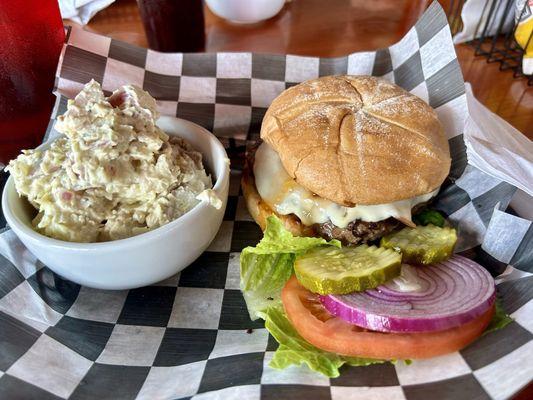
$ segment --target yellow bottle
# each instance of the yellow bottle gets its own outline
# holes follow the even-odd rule
[[[522,64],[522,70],[525,75],[533,75],[533,0],[516,0],[516,18],[517,26],[515,32],[515,40],[524,50],[524,54]]]

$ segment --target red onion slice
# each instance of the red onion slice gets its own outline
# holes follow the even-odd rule
[[[344,295],[336,295],[320,296],[320,300],[330,313],[352,324],[374,331],[403,333],[436,331],[443,330],[462,325],[484,314],[495,303],[495,285],[492,277],[487,270],[473,261],[464,257],[456,255],[446,261],[423,267],[416,267],[416,272],[421,283],[420,290],[408,292],[400,291],[389,284],[380,286],[371,290]]]

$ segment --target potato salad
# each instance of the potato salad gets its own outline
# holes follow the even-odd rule
[[[12,175],[19,195],[25,196],[38,212],[32,224],[38,232],[53,238],[74,242],[102,242],[130,237],[164,225],[186,213],[200,201],[197,196],[212,187],[212,183],[202,164],[202,155],[181,138],[168,136],[155,124],[158,117],[155,100],[146,92],[133,85],[122,86],[107,98],[96,81],[90,81],[73,100],[69,100],[67,112],[58,118],[55,129],[64,135],[55,141],[45,150],[26,150],[16,159],[10,162],[8,168]]]

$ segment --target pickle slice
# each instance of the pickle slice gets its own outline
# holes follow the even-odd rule
[[[380,246],[389,249],[393,249],[402,253],[402,262],[409,263],[426,265],[443,261],[451,257],[457,238],[455,229],[448,227],[438,227],[430,224],[426,226],[418,226],[414,228],[407,227],[397,232],[387,235],[381,239]]]
[[[401,268],[401,255],[395,251],[374,246],[361,245],[356,247],[345,247],[341,248],[327,247],[316,248],[297,258],[294,265],[296,277],[303,286],[312,292],[323,295],[332,294],[345,294],[374,288],[399,275]]]

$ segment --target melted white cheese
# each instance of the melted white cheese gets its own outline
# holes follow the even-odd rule
[[[324,223],[329,220],[338,227],[345,228],[351,221],[360,220],[367,222],[376,222],[392,217],[411,220],[411,211],[414,206],[427,201],[436,195],[439,189],[427,194],[387,204],[369,205],[358,205],[354,207],[346,207],[320,197],[300,185],[287,174],[277,153],[267,143],[262,143],[257,150],[255,156],[254,171],[256,187],[263,200],[278,213],[282,215],[294,214],[298,216],[303,223],[308,226],[318,223]]]

